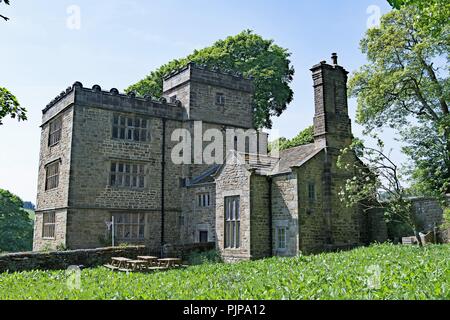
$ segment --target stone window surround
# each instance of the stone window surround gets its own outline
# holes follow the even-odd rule
[[[224,249],[230,250],[239,250],[241,247],[241,232],[242,234],[241,225],[241,195],[233,195],[231,196],[225,196],[224,199]],[[232,212],[228,212],[227,209],[228,201],[233,201],[233,200],[238,202],[238,206],[233,209],[238,209],[237,211],[233,210]],[[227,235],[227,226],[233,236],[233,239],[227,238],[231,235]],[[229,216],[229,218],[226,217]]]
[[[56,229],[56,212],[54,211],[50,211],[46,212],[42,212],[42,239],[45,240],[53,240],[55,239]]]
[[[62,128],[62,115],[59,115],[49,122],[48,126],[49,130],[48,141],[48,146],[51,147],[55,146],[55,145],[59,144],[60,140],[61,140]]]
[[[57,189],[59,185],[59,176],[60,172],[61,158],[59,158],[51,161],[44,165],[45,171],[45,185],[44,187],[45,191],[51,191]],[[54,165],[58,165],[55,167],[57,167],[55,172],[51,172],[52,174],[53,175],[49,176],[49,169],[53,167]],[[51,187],[49,187],[49,182],[50,182],[55,185]]]
[[[275,248],[276,252],[283,253],[287,252],[288,250],[288,239],[289,225],[289,221],[287,220],[279,220],[273,222],[273,228],[274,236]],[[284,233],[285,239],[284,238],[285,247],[280,249],[279,244],[279,238],[278,240],[279,235],[279,231],[280,229],[284,229],[285,235]]]
[[[308,183],[308,187],[307,185],[308,191],[308,200],[311,204],[311,202],[315,202],[317,198],[316,197],[315,182],[311,181],[309,182]]]
[[[114,212],[110,214],[114,219],[115,228],[114,233],[115,240],[125,242],[140,242],[145,240],[145,231],[147,224],[147,214],[143,212]],[[124,237],[119,237],[118,228],[122,228],[122,234],[125,234],[125,231],[127,231],[131,234],[129,238]],[[136,231],[136,237],[133,237],[133,228],[137,228]],[[124,221],[126,216],[127,216],[128,221]],[[118,218],[122,215],[122,219]],[[137,219],[133,218],[137,217]]]
[[[220,92],[216,92],[215,95],[215,105],[220,106],[225,106],[225,97],[224,93]]]
[[[200,232],[203,232],[201,231],[207,232],[208,237],[208,242],[212,242],[212,237],[211,229],[209,224],[197,224],[195,228],[195,243],[200,243]]]
[[[147,185],[147,167],[145,163],[138,161],[134,161],[115,159],[110,159],[108,163],[108,187],[115,189],[122,189],[139,191],[145,189]],[[117,185],[112,183],[112,177],[114,173],[115,179],[120,175],[122,180],[122,185]],[[130,181],[130,186],[125,186],[126,177],[129,177]],[[123,166],[123,171],[120,172],[118,171],[121,163]],[[134,166],[138,167],[137,168],[137,172],[133,173],[132,171]],[[132,186],[135,177],[137,182],[136,186]],[[115,172],[112,171],[113,164],[116,164],[115,168]],[[130,166],[129,172],[126,172],[126,166]],[[141,182],[143,182],[143,186],[142,186]],[[142,172],[140,168],[142,168]]]
[[[113,140],[124,141],[131,143],[143,143],[151,141],[149,126],[150,120],[148,117],[138,116],[134,115],[115,112],[112,114],[111,125],[111,136]],[[134,131],[137,129],[139,132],[139,139],[135,139],[136,137]],[[121,130],[124,130],[124,136],[125,137],[121,138]],[[146,126],[142,127],[143,120],[145,120]],[[121,123],[121,119],[125,119],[124,124]],[[139,120],[139,126],[136,126],[137,120]],[[131,131],[131,138],[127,137]],[[128,125],[131,119],[132,125]],[[117,136],[115,138],[115,129],[117,130],[116,134]],[[115,119],[117,116],[117,123],[115,123]]]
[[[211,195],[209,191],[205,191],[207,192],[200,192],[196,194],[196,206],[199,208],[207,208],[211,207]]]

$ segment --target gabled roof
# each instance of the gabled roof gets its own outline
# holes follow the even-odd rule
[[[221,167],[221,165],[217,164],[213,165],[206,170],[198,176],[197,176],[193,178],[189,181],[188,186],[193,186],[201,184],[210,183],[214,183],[215,179],[214,180],[214,176]]]
[[[229,153],[225,160],[225,164],[219,165],[217,164],[210,167],[198,176],[191,179],[188,186],[193,186],[206,183],[214,183],[215,179],[220,173],[222,168],[232,159],[249,171],[253,171],[257,174],[271,176],[269,175],[284,174],[289,173],[293,167],[300,167],[324,149],[324,147],[318,146],[313,143],[284,150],[279,153],[279,157],[275,157],[272,155],[259,155],[258,157],[255,155],[233,151]]]
[[[314,143],[299,146],[280,151],[279,156],[279,160],[276,166],[272,169],[272,174],[276,174],[290,172],[292,167],[299,167],[305,163],[321,151],[324,147],[317,147]]]

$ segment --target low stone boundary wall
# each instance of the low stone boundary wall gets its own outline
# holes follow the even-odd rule
[[[38,270],[59,270],[66,269],[72,265],[87,267],[94,267],[102,265],[111,261],[111,257],[117,256],[131,258],[135,258],[139,255],[144,255],[148,254],[148,249],[144,246],[131,246],[127,247],[113,247],[93,249],[84,249],[64,251],[46,252],[35,252],[15,253],[0,255],[0,273],[7,272]]]
[[[215,249],[215,244],[214,242],[211,242],[207,243],[199,243],[180,245],[167,245],[164,249],[162,254],[166,257],[178,257],[184,259],[186,259],[189,254],[196,251],[199,252],[204,252],[209,251]]]

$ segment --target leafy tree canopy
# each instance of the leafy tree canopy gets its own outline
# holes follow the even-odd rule
[[[28,251],[32,249],[33,233],[33,223],[29,217],[28,213],[21,208],[23,205],[23,201],[17,196],[6,190],[0,189],[0,252],[4,251],[7,252]]]
[[[275,44],[273,40],[267,40],[249,30],[246,30],[238,34],[216,42],[211,46],[200,50],[196,50],[185,58],[173,60],[153,71],[144,79],[126,89],[127,92],[134,91],[142,95],[148,94],[157,97],[162,96],[162,79],[164,75],[182,67],[191,61],[195,63],[204,64],[210,67],[217,67],[222,70],[232,70],[240,72],[245,76],[253,76],[255,85],[254,108],[254,123],[259,128],[272,128],[271,116],[280,116],[287,106],[293,100],[293,92],[289,86],[293,78],[294,70],[289,59],[290,53],[285,49]]]
[[[310,126],[298,133],[298,135],[291,139],[288,139],[284,137],[280,137],[280,138],[269,143],[269,153],[277,149],[280,151],[306,144],[313,143],[314,141],[314,130],[313,126]]]
[[[420,5],[413,5],[413,1],[405,0],[399,10],[395,10],[383,16],[380,27],[369,29],[361,42],[361,51],[367,55],[368,63],[352,76],[349,82],[350,95],[357,97],[357,122],[365,126],[366,132],[387,126],[397,129],[401,138],[410,145],[404,150],[409,155],[416,171],[412,173],[417,183],[430,188],[429,193],[439,194],[449,192],[450,142],[450,120],[448,102],[450,91],[448,75],[449,43],[450,26],[447,22],[450,11],[450,2],[441,0],[420,1]],[[425,179],[438,174],[432,183],[427,183]],[[435,169],[434,165],[441,165],[440,170]],[[415,154],[414,150],[421,150]],[[431,140],[430,136],[437,138]]]
[[[19,120],[27,120],[26,112],[28,111],[25,108],[21,107],[16,97],[12,94],[5,88],[0,87],[0,125],[2,125],[2,119],[9,115],[13,118],[17,118]]]

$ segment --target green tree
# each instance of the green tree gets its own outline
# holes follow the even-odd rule
[[[152,72],[144,79],[126,89],[127,92],[134,91],[142,95],[151,95],[157,97],[162,96],[162,80],[163,76],[186,65],[190,61],[196,63],[218,68],[223,71],[232,70],[254,78],[255,88],[254,104],[255,124],[258,128],[272,128],[271,116],[280,116],[287,106],[293,100],[293,92],[289,86],[293,78],[294,70],[289,59],[290,53],[285,49],[275,44],[273,40],[267,40],[249,30],[246,30],[238,34],[216,42],[211,46],[200,50],[196,50],[187,57],[171,61]]]
[[[425,123],[421,126],[414,126],[406,131],[403,135],[408,146],[403,148],[403,152],[411,159],[410,164],[406,165],[404,171],[409,175],[411,182],[411,192],[418,195],[423,195],[434,196],[442,201],[445,206],[446,200],[444,194],[450,188],[450,168],[448,165],[450,155],[446,146],[446,142],[435,126],[431,123]]]
[[[347,171],[354,172],[353,177],[346,180],[344,187],[342,187],[339,194],[343,203],[348,207],[359,205],[368,215],[372,209],[382,209],[387,223],[394,223],[404,225],[416,236],[420,245],[422,245],[421,239],[419,233],[422,229],[421,221],[416,218],[411,201],[408,198],[409,194],[407,189],[402,186],[400,172],[398,167],[389,157],[388,153],[385,152],[383,142],[377,138],[377,147],[373,148],[365,146],[362,140],[355,138],[350,146],[342,150],[337,163],[338,167]],[[355,154],[358,161],[349,161]]]
[[[314,130],[313,126],[310,126],[298,133],[298,135],[291,139],[288,139],[284,137],[280,137],[280,138],[269,143],[269,153],[276,149],[280,151],[295,147],[302,145],[309,144],[314,142]]]
[[[409,145],[405,150],[410,157],[416,171],[413,174],[415,181],[423,186],[431,188],[428,192],[434,194],[442,194],[449,191],[450,143],[450,120],[448,104],[449,92],[448,66],[449,52],[449,30],[448,17],[450,13],[450,2],[441,0],[422,1],[417,5],[410,4],[410,1],[404,1],[405,5],[383,16],[380,27],[369,29],[361,42],[361,51],[367,55],[368,63],[352,76],[349,82],[350,95],[357,98],[357,122],[365,126],[366,132],[387,126],[397,129],[402,139]],[[438,174],[433,183],[426,183],[425,179]],[[420,154],[415,155],[414,150],[420,148]],[[436,164],[440,164],[440,171],[433,167]],[[420,143],[427,138],[428,144]],[[431,134],[437,139],[428,139]]]
[[[33,223],[27,212],[22,209],[23,202],[20,198],[6,190],[0,189],[0,252],[4,251],[8,252],[27,251],[32,250],[33,232]]]
[[[5,88],[0,87],[0,125],[2,125],[2,119],[9,114],[13,118],[17,117],[19,121],[27,119],[26,114],[26,109],[21,107],[16,97],[12,94]],[[0,1],[0,5],[3,1],[6,5],[11,5],[9,0]],[[0,14],[0,18],[2,18],[7,22],[9,18]]]
[[[21,107],[16,97],[12,94],[5,88],[0,87],[0,125],[2,125],[2,119],[8,115],[12,118],[16,118],[20,121],[21,120],[27,120],[26,112],[28,111],[25,108]]]

